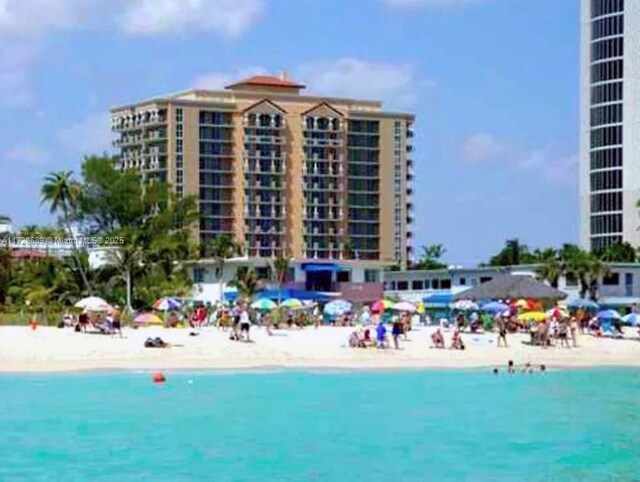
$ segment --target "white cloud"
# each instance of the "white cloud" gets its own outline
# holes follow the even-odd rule
[[[18,145],[4,153],[3,157],[10,161],[32,165],[42,165],[48,163],[50,157],[47,151],[30,142],[26,142]]]
[[[132,0],[122,16],[122,27],[126,32],[136,35],[148,35],[184,32],[190,30],[198,30],[218,33],[226,37],[236,37],[248,29],[261,15],[265,6],[265,0]]]
[[[201,74],[195,78],[192,84],[194,88],[203,89],[210,89],[215,90],[222,89],[228,85],[254,75],[267,74],[267,70],[261,67],[249,67],[230,72],[216,72]]]
[[[405,10],[422,9],[447,9],[466,6],[467,5],[476,4],[488,1],[489,0],[381,0],[385,5],[392,8]]]
[[[487,133],[479,133],[471,135],[465,139],[460,150],[460,157],[462,161],[469,163],[494,162],[503,163],[509,167],[521,171],[523,175],[539,174],[547,181],[554,184],[565,184],[577,182],[577,169],[578,159],[577,155],[565,155],[559,153],[559,149],[552,147],[538,148],[534,149],[522,146],[513,141],[502,139]]]
[[[45,47],[47,37],[57,32],[79,29],[114,30],[120,29],[132,35],[160,35],[180,32],[203,31],[212,32],[228,38],[236,37],[245,31],[259,19],[266,5],[266,0],[0,0],[0,106],[26,106],[32,103],[31,71],[41,50]]]
[[[504,156],[509,154],[513,149],[508,143],[486,133],[479,133],[469,136],[463,143],[460,151],[462,160],[466,162],[475,163],[490,161],[502,160]]]
[[[353,97],[384,101],[389,106],[397,108],[404,108],[412,106],[415,101],[415,83],[413,66],[409,64],[376,63],[354,58],[342,58],[336,61],[311,63],[303,65],[297,70],[298,80],[305,82],[310,91],[325,95]]]
[[[69,152],[79,156],[96,154],[100,155],[111,150],[111,146],[112,136],[110,126],[110,118],[108,114],[94,114],[65,128],[58,132],[58,140],[62,147]]]

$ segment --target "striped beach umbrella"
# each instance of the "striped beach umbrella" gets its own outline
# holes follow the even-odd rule
[[[181,308],[182,306],[180,302],[172,298],[161,298],[155,302],[152,306],[154,310],[162,311],[177,310]]]

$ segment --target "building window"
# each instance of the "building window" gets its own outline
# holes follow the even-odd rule
[[[412,290],[417,290],[415,291],[423,290],[424,288],[424,284],[422,280],[414,280],[412,283]]]
[[[603,285],[608,286],[618,286],[619,284],[619,273],[611,273],[603,278]]]
[[[488,282],[492,280],[492,277],[480,277],[480,284],[482,284]]]
[[[180,123],[181,122],[183,121],[183,109],[181,108],[177,108],[176,111],[176,122]]]
[[[459,283],[461,286],[465,286],[466,284],[466,278],[460,278]]]
[[[365,269],[364,272],[364,279],[365,283],[379,283],[380,281],[380,274],[379,270],[373,269]]]
[[[336,278],[338,283],[349,283],[351,280],[351,271],[349,270],[341,270],[337,272],[337,276]]]
[[[441,289],[450,289],[452,284],[451,279],[443,279],[441,280],[440,281],[440,285]]]
[[[398,281],[397,284],[397,290],[400,291],[404,291],[408,290],[408,281]]]
[[[193,271],[193,276],[195,284],[196,283],[203,283],[204,281],[205,270],[201,267],[195,267]]]

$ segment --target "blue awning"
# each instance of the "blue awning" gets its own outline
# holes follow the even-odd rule
[[[437,294],[433,294],[426,297],[423,300],[425,304],[425,307],[432,308],[448,308],[450,303],[452,303],[453,299],[453,295],[450,293],[439,293]]]
[[[339,271],[339,266],[335,264],[331,263],[304,263],[301,265],[301,269],[306,272],[335,272]]]
[[[283,288],[282,290],[273,289],[259,290],[254,296],[255,299],[262,298],[267,298],[277,302],[278,299],[283,300],[289,298],[295,298],[301,300],[309,300],[319,302],[332,301],[332,297],[324,293],[304,290]],[[224,300],[232,302],[238,300],[238,295],[237,291],[224,291]]]

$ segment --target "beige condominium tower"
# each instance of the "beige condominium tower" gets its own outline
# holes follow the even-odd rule
[[[195,195],[198,199],[200,218],[198,233],[201,247],[221,233],[230,233],[242,244],[249,257],[272,257],[280,254],[297,259],[357,259],[405,265],[410,255],[412,208],[411,202],[413,115],[383,111],[381,102],[376,101],[302,95],[303,86],[283,76],[255,76],[228,86],[223,90],[189,90],[111,109],[112,128],[118,135],[114,143],[119,150],[117,167],[139,169],[145,177],[166,181],[175,189],[178,196]]]

